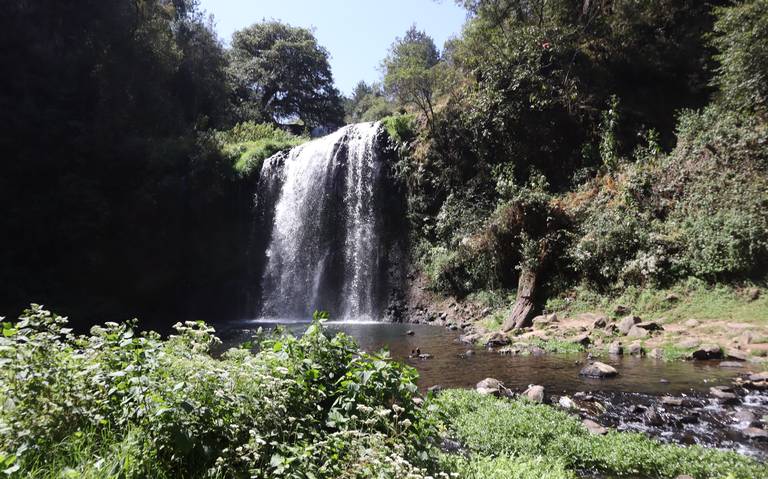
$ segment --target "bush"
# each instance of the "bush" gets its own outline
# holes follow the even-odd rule
[[[308,137],[300,137],[287,132],[272,124],[248,122],[236,124],[231,130],[215,132],[214,137],[218,141],[223,152],[232,162],[236,171],[243,176],[248,176],[259,173],[262,161],[280,151],[292,148],[308,141]]]
[[[66,320],[34,304],[16,323],[4,323],[0,347],[0,400],[5,405],[0,414],[0,460],[7,474],[16,477],[277,477],[420,477],[434,431],[414,402],[416,371],[379,356],[362,353],[347,335],[326,336],[316,321],[300,339],[280,334],[263,340],[256,355],[244,349],[232,349],[216,360],[209,352],[219,343],[212,329],[201,323],[176,324],[177,333],[164,341],[155,333],[137,334],[131,324],[108,323],[93,328],[89,335],[75,336],[66,326]]]
[[[417,130],[416,117],[412,114],[397,114],[387,116],[381,119],[382,124],[391,138],[400,143],[407,143],[412,141],[416,138]]]

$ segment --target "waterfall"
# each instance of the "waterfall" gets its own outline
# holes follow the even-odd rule
[[[345,127],[333,133],[267,159],[262,167],[257,192],[257,204],[262,213],[258,234],[270,238],[264,243],[263,264],[261,269],[259,310],[260,316],[274,318],[307,318],[314,309],[328,310],[334,319],[353,320],[380,320],[385,299],[388,259],[392,248],[384,238],[383,227],[389,202],[384,163],[378,144],[381,131],[380,123],[363,123]]]

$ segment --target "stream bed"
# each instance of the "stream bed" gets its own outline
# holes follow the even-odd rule
[[[431,388],[474,388],[479,381],[489,377],[501,380],[508,389],[520,393],[532,384],[544,386],[547,400],[558,407],[562,396],[572,400],[569,412],[619,430],[641,432],[666,441],[734,450],[764,461],[768,458],[768,438],[748,437],[749,425],[758,426],[768,412],[768,393],[739,390],[738,399],[726,401],[712,397],[709,389],[714,386],[729,386],[739,373],[748,370],[748,364],[742,369],[721,368],[718,361],[669,362],[655,359],[626,356],[603,356],[599,360],[615,367],[619,373],[617,377],[608,379],[590,379],[578,375],[587,360],[586,354],[557,354],[510,356],[460,343],[456,332],[437,326],[372,322],[327,322],[326,329],[332,333],[339,331],[354,337],[362,350],[372,353],[387,348],[393,358],[415,367],[420,372],[419,387],[425,391]],[[234,346],[250,339],[259,328],[270,329],[279,324],[296,334],[301,334],[309,323],[305,321],[246,320],[217,325],[225,347]],[[422,359],[410,357],[417,348],[432,358]]]

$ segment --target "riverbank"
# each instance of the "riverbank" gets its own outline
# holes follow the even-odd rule
[[[428,290],[425,278],[413,275],[413,285],[408,292],[403,307],[407,321],[440,325],[462,332],[463,341],[470,345],[494,348],[505,354],[523,354],[531,352],[576,352],[585,350],[596,356],[611,354],[648,355],[663,360],[694,359],[723,359],[729,362],[727,366],[737,368],[747,363],[753,368],[763,368],[768,354],[768,295],[765,288],[751,285],[743,287],[709,286],[695,280],[667,289],[626,290],[620,297],[603,296],[584,290],[576,290],[549,300],[541,314],[530,319],[526,327],[505,331],[503,327],[514,293],[479,294],[460,299],[436,294]]]
[[[155,477],[283,477],[410,479],[462,477],[572,479],[576,477],[672,477],[683,473],[698,478],[754,478],[768,475],[767,465],[743,455],[699,446],[668,445],[646,436],[583,423],[575,415],[581,401],[600,402],[574,395],[575,409],[540,404],[530,391],[513,400],[504,386],[487,383],[484,393],[462,390],[418,392],[416,371],[382,353],[364,353],[348,335],[335,333],[315,321],[297,337],[252,329],[251,341],[234,345],[221,356],[210,353],[220,342],[213,329],[202,323],[177,324],[177,333],[164,341],[157,334],[137,332],[131,324],[108,323],[84,336],[73,336],[64,319],[36,306],[14,323],[4,323],[0,346],[0,399],[5,406],[0,412],[0,457],[6,476],[50,478]]]

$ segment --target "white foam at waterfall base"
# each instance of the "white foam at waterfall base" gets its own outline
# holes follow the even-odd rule
[[[266,160],[261,173],[262,181],[282,181],[279,195],[274,206],[274,218],[262,283],[262,309],[265,316],[287,318],[306,318],[314,309],[332,309],[333,319],[367,321],[376,320],[375,283],[379,266],[379,236],[376,217],[377,200],[375,194],[381,171],[374,144],[380,125],[376,123],[363,123],[342,128],[336,132],[293,149],[282,163],[274,157]],[[339,188],[343,188],[343,194],[338,198]]]

